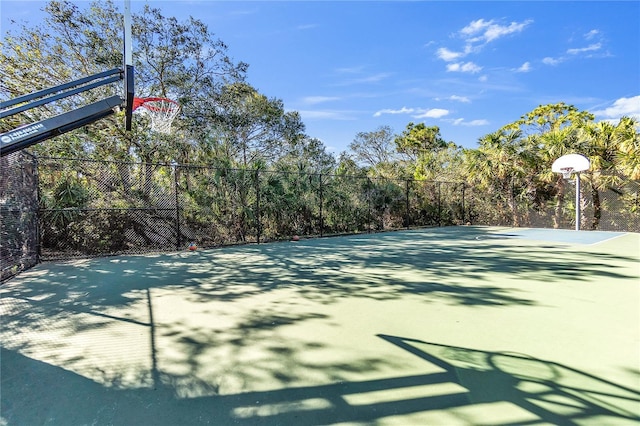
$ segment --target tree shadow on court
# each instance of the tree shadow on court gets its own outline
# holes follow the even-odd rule
[[[246,259],[234,259],[233,268],[217,265],[215,258],[205,259],[211,266],[211,272],[220,286],[193,293],[204,300],[212,298],[230,300],[284,287],[295,287],[303,297],[328,303],[348,297],[356,297],[386,300],[402,298],[409,294],[427,296],[424,301],[437,300],[452,304],[483,306],[511,306],[536,304],[518,284],[526,280],[550,283],[570,280],[574,282],[597,282],[604,279],[623,279],[631,277],[611,266],[612,261],[633,261],[632,258],[603,253],[568,251],[566,245],[558,244],[518,245],[505,236],[498,237],[482,229],[470,228],[465,230],[431,233],[423,230],[417,233],[404,232],[321,239],[256,246],[245,249]],[[237,284],[244,290],[237,292],[227,290]],[[503,285],[503,282],[513,282],[511,286]]]
[[[634,278],[612,266],[612,261],[632,262],[636,259],[603,252],[569,250],[563,244],[519,244],[506,234],[497,236],[482,228],[454,228],[445,230],[423,230],[316,239],[297,242],[262,244],[183,253],[91,259],[67,265],[41,265],[45,272],[29,271],[23,287],[7,289],[7,295],[28,300],[39,300],[38,304],[53,309],[89,309],[127,305],[135,302],[149,288],[189,288],[192,299],[232,301],[282,288],[295,288],[302,297],[330,302],[352,297],[386,300],[401,298],[409,294],[430,296],[450,304],[489,306],[531,305],[535,303],[517,283],[528,280],[546,284],[566,281],[590,283],[608,279]]]
[[[210,302],[240,302],[263,298],[278,291],[286,290],[294,292],[277,311],[262,314],[263,318],[248,326],[255,328],[262,322],[302,322],[321,314],[316,312],[296,314],[292,304],[299,300],[325,304],[356,298],[379,300],[396,300],[406,297],[420,297],[424,303],[441,303],[482,308],[503,308],[539,305],[533,293],[540,287],[567,282],[588,284],[605,280],[633,278],[614,266],[615,262],[633,262],[634,259],[605,252],[568,250],[566,245],[520,243],[506,234],[496,235],[483,228],[464,227],[444,229],[409,231],[224,248],[217,250],[82,260],[67,264],[46,264],[34,269],[0,287],[5,336],[23,332],[47,332],[53,318],[63,326],[60,337],[68,337],[87,330],[108,328],[113,321],[127,322],[133,326],[154,327],[153,304],[163,300],[161,294],[178,292],[185,303],[205,305]],[[12,348],[30,345],[23,339],[17,339]]]
[[[569,280],[587,285],[605,279],[632,279],[610,263],[634,260],[603,252],[568,251],[561,243],[534,246],[495,236],[481,229],[470,228],[461,230],[404,232],[311,240],[169,254],[82,260],[69,265],[43,264],[0,287],[2,315],[2,416],[17,424],[45,423],[51,418],[66,424],[104,423],[123,424],[200,424],[215,418],[215,424],[322,424],[345,421],[373,421],[381,417],[468,406],[479,402],[467,398],[480,392],[481,385],[460,383],[454,376],[464,370],[444,368],[442,375],[424,374],[353,382],[351,377],[403,367],[385,355],[372,354],[322,362],[305,358],[308,353],[323,353],[325,346],[312,336],[293,338],[279,331],[298,324],[304,327],[332,321],[322,307],[350,298],[380,301],[419,297],[425,303],[441,303],[485,309],[537,307],[539,303],[517,284],[519,280],[531,280],[530,286],[561,284]],[[465,391],[376,403],[351,403],[352,396],[387,390],[393,391],[440,383],[455,383],[464,387]],[[520,401],[537,392],[524,389],[518,400],[500,398],[528,412],[553,422],[554,416]],[[236,391],[261,382],[272,384],[278,390]],[[612,415],[590,402],[584,416]],[[479,376],[491,381],[504,373],[491,366]],[[434,349],[421,349],[431,355],[422,358],[437,366]],[[504,383],[523,383],[515,373]],[[400,340],[384,339],[401,347]],[[29,400],[39,409],[28,410]],[[62,401],[85,401],[84,405]],[[40,382],[39,375],[51,378]],[[310,381],[318,385],[301,385]]]
[[[297,424],[314,425],[350,422],[376,422],[381,419],[396,416],[407,416],[408,421],[423,424],[537,424],[541,422],[560,425],[572,425],[587,421],[606,424],[639,422],[640,395],[637,391],[560,364],[516,354],[483,351],[379,334],[384,341],[425,361],[425,373],[359,381],[345,380],[325,384],[193,397],[178,396],[173,386],[181,377],[167,375],[160,384],[152,388],[118,388],[118,383],[100,384],[62,368],[29,358],[15,351],[1,349],[2,384],[1,419],[7,424],[93,424],[190,425],[208,424],[225,425],[268,425]],[[338,372],[346,366],[329,366]],[[287,352],[279,356],[294,356]],[[353,365],[356,370],[364,367]]]

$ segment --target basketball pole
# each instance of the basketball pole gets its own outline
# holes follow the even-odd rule
[[[556,159],[552,165],[552,171],[556,173],[562,173],[565,180],[569,180],[571,176],[571,172],[575,174],[575,188],[576,192],[575,197],[575,230],[580,231],[581,213],[581,200],[580,177],[580,172],[589,170],[590,166],[590,162],[588,158],[579,154],[566,154]]]
[[[125,0],[124,3],[124,65],[133,65],[132,54],[132,43],[131,14],[131,5],[130,0]]]
[[[125,131],[132,131],[132,123],[133,101],[135,91],[134,86],[134,72],[132,50],[132,29],[131,8],[131,4],[130,0],[124,0],[124,14],[123,54],[124,85],[125,113]]]
[[[576,214],[575,219],[576,221],[575,226],[575,230],[578,231],[580,230],[581,212],[581,207],[580,203],[581,199],[580,194],[580,173],[576,171],[575,175],[576,191],[575,199],[576,207]]]

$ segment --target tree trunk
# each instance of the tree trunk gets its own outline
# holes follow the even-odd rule
[[[509,206],[511,210],[512,216],[512,227],[519,227],[520,223],[518,213],[518,209],[516,201],[514,185],[512,182],[509,187]]]
[[[591,225],[591,229],[594,230],[598,229],[601,218],[602,212],[602,207],[599,192],[592,182],[591,186],[592,188],[592,195],[593,205],[594,211]]]
[[[129,164],[120,162],[117,163],[117,167],[121,182],[123,189],[124,194],[128,194],[131,189],[131,180]]]
[[[143,186],[143,191],[144,198],[147,202],[150,198],[152,186],[153,174],[153,165],[148,159],[145,163],[145,170]]]

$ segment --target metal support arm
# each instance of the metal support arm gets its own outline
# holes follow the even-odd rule
[[[25,126],[18,128],[0,135],[0,156],[4,156],[64,133],[71,131],[101,119],[113,113],[117,107],[121,107],[123,100],[118,96],[114,96],[105,99],[66,113]]]

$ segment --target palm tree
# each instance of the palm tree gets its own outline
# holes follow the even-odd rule
[[[616,156],[616,170],[624,176],[628,177],[633,180],[640,180],[640,137],[639,128],[640,124],[638,120],[630,117],[623,117],[618,124],[617,129],[617,133],[619,138]]]
[[[619,139],[616,128],[612,123],[605,121],[601,121],[597,123],[592,122],[588,123],[580,129],[582,138],[587,142],[584,154],[589,158],[591,165],[588,173],[591,189],[591,193],[594,210],[591,226],[591,229],[597,229],[599,225],[602,214],[600,191],[610,185],[612,185],[617,178],[612,172],[615,164],[615,157],[619,143]]]
[[[566,181],[560,174],[556,174],[551,171],[551,165],[555,159],[568,154],[575,153],[579,153],[585,149],[585,144],[581,142],[577,124],[569,126],[553,129],[539,136],[539,140],[541,144],[540,157],[545,166],[540,173],[540,177],[543,182],[551,183],[555,187],[556,199],[553,223],[553,228],[560,228],[562,224],[563,210],[565,202],[566,186]],[[581,195],[580,204],[585,204]]]
[[[477,182],[480,188],[484,189],[491,193],[495,194],[496,198],[500,203],[505,202],[510,212],[512,226],[521,226],[517,200],[523,189],[523,179],[526,175],[526,152],[522,137],[522,132],[517,129],[503,128],[495,132],[484,136],[479,140],[480,146],[478,150],[465,151],[465,162],[468,176]]]
[[[591,228],[597,230],[602,214],[602,210],[600,193],[607,188],[619,187],[622,183],[622,176],[640,178],[640,157],[637,152],[640,147],[637,129],[637,121],[624,116],[617,124],[607,121],[601,121],[597,123],[588,123],[581,128],[581,136],[587,143],[584,154],[590,158],[591,166],[589,173],[594,212]]]

